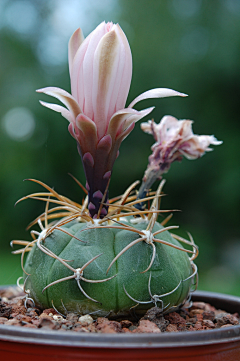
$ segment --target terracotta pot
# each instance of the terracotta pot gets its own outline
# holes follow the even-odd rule
[[[192,360],[197,361],[235,361],[240,360],[240,325],[235,326],[203,331],[156,334],[92,334],[57,331],[49,331],[38,329],[29,329],[20,327],[0,325],[0,360],[15,361],[25,361],[31,359],[35,361],[62,360],[93,360],[97,361],[102,360],[136,360],[147,361],[151,360],[186,361]],[[216,307],[232,313],[240,312],[240,298],[216,293],[204,292],[198,291],[193,294],[192,299],[195,301],[202,301],[210,303]]]

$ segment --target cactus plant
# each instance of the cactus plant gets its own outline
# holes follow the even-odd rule
[[[45,88],[38,91],[59,98],[67,108],[58,105],[40,102],[45,106],[62,114],[69,122],[69,131],[76,140],[86,176],[86,188],[76,180],[86,194],[85,201],[81,205],[59,194],[53,189],[39,181],[31,180],[45,187],[44,191],[25,196],[20,200],[32,198],[46,202],[45,210],[30,226],[38,223],[40,231],[31,231],[33,241],[12,241],[25,247],[15,252],[22,253],[22,265],[24,272],[24,289],[26,293],[26,300],[31,300],[41,307],[55,307],[61,314],[70,311],[82,314],[91,314],[97,316],[116,316],[129,314],[133,311],[140,314],[150,307],[157,306],[166,312],[183,304],[188,300],[192,285],[196,283],[197,269],[194,261],[199,251],[190,234],[189,241],[170,232],[178,226],[166,226],[171,216],[171,211],[160,210],[160,204],[164,180],[162,180],[156,192],[151,192],[151,185],[169,169],[172,162],[185,156],[194,160],[209,150],[209,144],[221,144],[212,136],[197,136],[192,133],[190,120],[179,121],[171,116],[164,117],[158,125],[152,121],[142,125],[143,130],[153,135],[156,142],[152,147],[153,151],[139,191],[135,190],[139,181],[130,186],[123,195],[114,199],[109,199],[108,192],[112,170],[121,142],[133,129],[136,121],[149,114],[153,108],[137,111],[132,108],[138,101],[148,98],[186,95],[170,89],[159,88],[150,90],[137,97],[128,107],[124,108],[130,85],[132,69],[131,51],[126,37],[119,25],[108,23],[101,23],[85,40],[80,29],[75,32],[69,41],[69,66],[71,81],[72,95],[59,88]],[[158,215],[165,212],[170,212],[162,223],[157,222]],[[24,266],[24,254],[29,253]]]

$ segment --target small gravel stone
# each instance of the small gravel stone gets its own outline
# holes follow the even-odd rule
[[[56,328],[56,323],[47,315],[44,316],[40,318],[39,327],[43,328],[54,329]]]
[[[9,319],[5,317],[0,317],[0,324],[3,324]]]
[[[118,322],[114,321],[110,321],[106,318],[101,317],[97,319],[97,324],[96,328],[98,332],[107,333],[114,333],[121,332],[122,330],[121,324]]]
[[[124,320],[120,321],[120,323],[123,329],[124,328],[128,328],[132,326],[133,325],[131,321],[127,320]]]
[[[66,317],[67,320],[71,322],[78,322],[79,317],[80,316],[74,313],[68,313]]]
[[[215,326],[213,322],[211,320],[207,319],[203,319],[202,323],[205,327],[210,329],[215,328]]]
[[[64,318],[60,315],[52,315],[53,320],[57,322],[63,322],[64,320]]]
[[[235,325],[239,324],[239,320],[234,316],[228,313],[226,313],[222,312],[222,313],[217,314],[216,318],[215,316],[216,327],[220,327],[224,325],[231,324],[231,325]]]
[[[1,302],[8,302],[9,301],[7,297],[2,297],[1,300]]]
[[[177,325],[175,324],[169,324],[166,328],[166,332],[178,332]]]
[[[33,308],[28,308],[26,311],[26,315],[31,317],[35,317],[34,318],[39,316],[40,312],[39,309]]]
[[[173,312],[168,314],[164,317],[167,319],[173,324],[184,323],[187,321],[176,312]]]
[[[204,311],[202,315],[203,315],[203,320],[208,320],[213,321],[215,317],[215,313],[212,311]]]
[[[233,326],[233,324],[225,324],[221,326],[219,327],[222,328]]]
[[[158,328],[154,322],[147,320],[140,320],[139,325],[133,332],[134,333],[161,333],[160,329]]]
[[[0,317],[4,317],[9,318],[10,315],[12,311],[12,307],[8,307],[5,302],[3,303],[1,303],[0,306]]]
[[[79,317],[78,322],[84,326],[86,326],[92,323],[93,323],[94,320],[93,319],[90,315],[86,315]]]
[[[196,315],[203,314],[204,312],[204,310],[202,309],[194,309],[189,312],[189,316],[192,317]]]
[[[37,328],[37,326],[31,323],[26,323],[22,326],[24,327],[29,328]]]
[[[162,331],[160,332],[164,332],[169,323],[169,321],[163,317],[163,313],[161,308],[157,307],[152,307],[154,308],[149,309],[146,313],[142,318],[141,320],[148,320],[155,323],[157,327]]]
[[[199,331],[199,330],[203,330],[204,329],[201,322],[197,321],[194,326],[195,329]]]
[[[207,304],[203,302],[193,302],[191,308],[191,310],[199,309],[206,310],[206,308]]]
[[[47,308],[49,309],[44,309],[42,313],[45,314],[50,315],[48,316],[58,315],[58,313],[55,309],[51,308]]]
[[[53,321],[52,315],[51,317],[49,314],[43,312],[39,317],[40,321],[42,319],[47,319],[51,321]]]
[[[130,333],[132,332],[128,329],[130,328],[122,328],[122,332],[126,333]]]
[[[22,326],[21,322],[18,320],[14,318],[13,319],[7,320],[5,323],[5,325],[11,325],[18,326]]]

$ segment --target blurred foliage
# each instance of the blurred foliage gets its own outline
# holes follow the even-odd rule
[[[170,98],[144,101],[137,105],[138,109],[156,105],[152,115],[157,122],[166,114],[195,121],[193,127],[195,134],[213,134],[225,143],[195,162],[186,160],[175,164],[166,176],[167,182],[164,190],[168,196],[162,202],[163,208],[183,210],[175,213],[172,223],[182,225],[179,234],[186,236],[186,231],[190,231],[200,248],[198,263],[203,287],[215,282],[217,275],[231,277],[233,285],[237,285],[240,273],[239,262],[233,262],[233,255],[238,261],[240,257],[238,217],[240,200],[239,181],[240,176],[239,157],[239,145],[240,123],[238,117],[240,90],[240,2],[236,0],[147,0],[87,0],[0,0],[0,150],[1,252],[3,256],[10,251],[9,242],[13,239],[30,239],[29,232],[25,232],[26,225],[44,210],[44,205],[35,201],[27,200],[14,207],[14,203],[24,195],[42,189],[37,185],[23,179],[34,178],[43,181],[61,193],[81,203],[83,193],[67,173],[72,174],[84,183],[84,174],[74,141],[67,132],[67,122],[59,115],[40,106],[39,99],[52,102],[51,98],[35,93],[35,89],[47,86],[58,86],[70,92],[67,59],[67,42],[73,31],[81,25],[85,36],[102,20],[118,22],[128,37],[133,56],[133,76],[128,103],[145,90],[158,87],[170,88],[189,94],[188,98]],[[143,177],[153,139],[142,132],[138,123],[134,130],[121,146],[120,156],[116,162],[110,186],[110,195],[114,196],[121,193],[134,181]],[[19,107],[24,111],[28,110],[32,116],[28,123],[24,120],[8,121],[12,110]],[[220,291],[232,292],[218,282]],[[2,272],[4,258],[0,258]]]

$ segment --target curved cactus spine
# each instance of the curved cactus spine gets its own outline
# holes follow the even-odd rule
[[[83,289],[80,283],[81,280],[86,282],[93,283],[98,283],[105,282],[112,279],[113,278],[117,276],[115,274],[114,276],[101,280],[90,280],[83,277],[83,272],[86,267],[100,256],[103,254],[99,254],[84,264],[82,267],[75,269],[71,267],[63,260],[55,255],[54,255],[57,260],[58,260],[68,268],[75,273],[71,276],[65,277],[63,278],[50,283],[42,290],[42,293],[48,288],[54,285],[55,284],[72,279],[76,279],[77,284],[80,290],[84,295],[85,297],[94,302],[99,303],[101,303],[100,302],[90,297]]]

